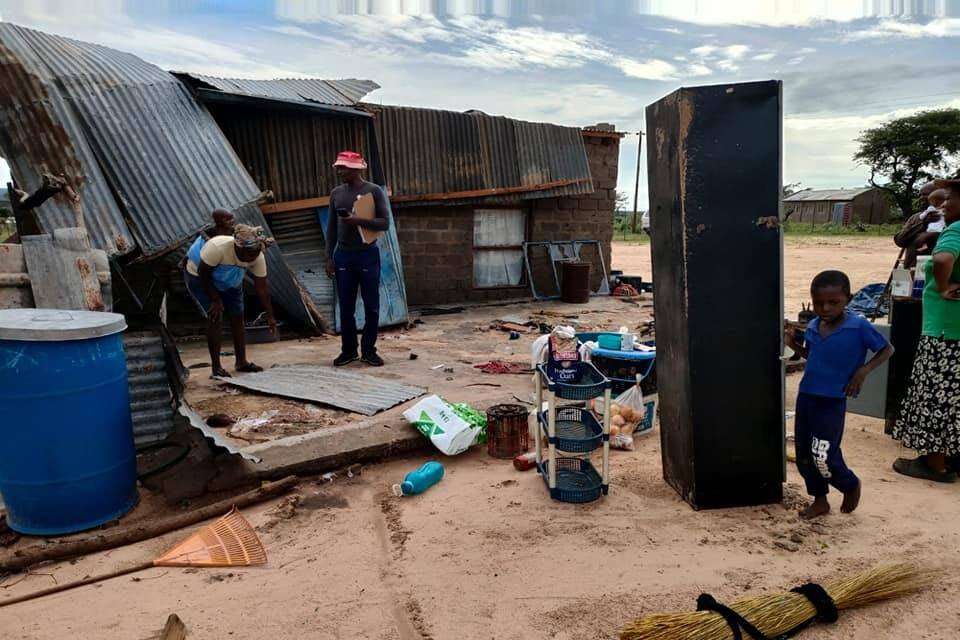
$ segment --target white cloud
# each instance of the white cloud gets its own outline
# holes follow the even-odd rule
[[[726,57],[735,60],[742,58],[750,49],[749,45],[739,44],[734,44],[723,48],[722,50]]]
[[[844,39],[853,41],[880,38],[894,39],[899,38],[955,37],[960,36],[960,19],[954,18],[939,18],[925,23],[901,21],[897,20],[885,20],[868,29],[850,32],[844,35]]]
[[[805,56],[797,56],[788,60],[787,63],[789,65],[796,65],[801,63],[805,60]]]
[[[752,60],[765,62],[773,59],[777,55],[773,52],[766,52],[752,56]]]
[[[817,51],[817,49],[809,47],[805,47],[800,49],[795,53],[802,55],[805,55],[813,53]]]
[[[867,170],[852,163],[851,159],[858,147],[856,139],[864,129],[874,127],[892,119],[911,115],[921,110],[952,107],[960,107],[960,98],[945,103],[901,109],[867,115],[794,117],[787,115],[784,119],[784,148],[785,176],[790,180],[802,180],[805,186],[817,188],[829,188],[862,184],[867,180]]]
[[[698,64],[694,63],[687,67],[685,71],[685,75],[692,77],[697,77],[709,75],[713,73],[711,69],[707,66],[703,64]]]
[[[703,45],[691,49],[691,53],[696,56],[703,57],[709,56],[718,50],[718,47],[711,45]]]
[[[627,58],[622,58],[615,61],[614,65],[620,69],[627,76],[640,79],[665,81],[675,79],[677,71],[675,66],[663,60],[655,59],[640,61]]]
[[[717,61],[716,66],[723,71],[733,72],[738,71],[740,67],[734,61],[727,59]]]

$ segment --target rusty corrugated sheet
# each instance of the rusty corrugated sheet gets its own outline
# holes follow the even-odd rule
[[[258,207],[249,203],[260,193],[207,109],[193,98],[186,87],[172,75],[130,54],[5,23],[0,25],[0,40],[11,65],[23,68],[13,76],[23,79],[30,87],[11,86],[6,88],[17,94],[11,105],[18,105],[35,97],[36,79],[40,79],[50,103],[62,104],[65,120],[73,123],[69,129],[53,119],[18,122],[16,113],[5,113],[8,122],[19,128],[16,136],[58,136],[76,148],[86,143],[96,162],[79,165],[83,172],[98,164],[112,194],[101,189],[91,194],[90,206],[83,209],[88,226],[96,223],[112,232],[114,212],[119,208],[129,222],[130,230],[145,259],[163,253],[189,239],[209,221],[209,212],[217,206],[235,210],[239,221],[257,225],[266,224]],[[309,326],[312,322],[302,301],[300,289],[276,247],[267,252],[271,291],[276,302],[294,319]]]
[[[273,215],[270,221],[271,229],[287,262],[299,281],[304,287],[328,327],[335,327],[335,287],[332,279],[326,275],[325,268],[327,257],[323,230],[321,227],[316,208]]]
[[[592,179],[580,129],[543,123],[535,123],[471,112],[464,113],[429,109],[364,104],[364,108],[374,114],[376,131],[387,183],[395,197],[466,192],[503,188],[528,188],[500,201],[510,201],[589,193],[593,191]],[[470,197],[436,202],[449,205],[489,201],[482,198]],[[398,202],[398,206],[423,205],[428,201]],[[567,181],[575,182],[561,186],[541,187],[540,185]]]
[[[166,364],[161,337],[151,333],[126,333],[124,337],[124,348],[126,355],[134,438],[136,444],[140,445],[165,439],[174,429],[174,413],[173,398],[166,370]]]
[[[370,416],[425,393],[425,389],[382,378],[324,366],[302,365],[275,366],[260,373],[245,374],[230,378],[217,378],[227,384],[282,397],[306,400],[336,407]]]
[[[71,104],[56,87],[57,79],[47,66],[45,61],[26,39],[22,30],[14,25],[0,23],[0,147],[20,188],[28,192],[34,192],[41,184],[41,175],[45,172],[65,176],[80,200],[73,202],[67,194],[60,194],[50,199],[36,210],[45,231],[83,224],[88,231],[92,245],[112,255],[126,254],[135,248],[132,236],[83,131],[82,125]]]
[[[222,78],[187,72],[175,72],[178,77],[187,78],[213,89],[236,95],[257,96],[284,100],[303,101],[330,105],[353,106],[365,96],[381,86],[370,80],[353,79],[335,80],[326,80],[313,78],[299,79],[278,79],[262,80],[231,78]]]
[[[338,181],[332,166],[338,152],[346,149],[358,151],[366,157],[370,156],[367,120],[358,118],[329,117],[304,113],[274,112],[237,106],[216,105],[211,107],[213,115],[253,179],[261,189],[273,191],[276,201],[285,202],[328,195]]]

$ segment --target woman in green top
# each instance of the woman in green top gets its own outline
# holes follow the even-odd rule
[[[923,296],[923,329],[907,392],[893,431],[893,436],[921,455],[915,459],[899,458],[894,464],[894,469],[904,475],[943,482],[956,482],[957,463],[960,458],[960,180],[939,180],[934,183],[945,198],[940,208],[947,226],[940,236],[933,250],[932,258],[926,266]]]

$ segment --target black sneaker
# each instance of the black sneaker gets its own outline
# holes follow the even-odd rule
[[[375,354],[366,355],[362,356],[361,361],[371,366],[378,367],[384,366],[384,361],[379,355]]]
[[[333,364],[335,367],[339,367],[344,366],[358,360],[358,356],[355,354],[346,354],[342,353],[334,360]]]

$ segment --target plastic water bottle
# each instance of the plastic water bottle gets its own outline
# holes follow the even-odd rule
[[[422,493],[441,480],[444,474],[444,468],[441,463],[434,461],[430,461],[406,475],[402,483],[393,485],[393,491],[396,496],[401,496],[414,495]]]

